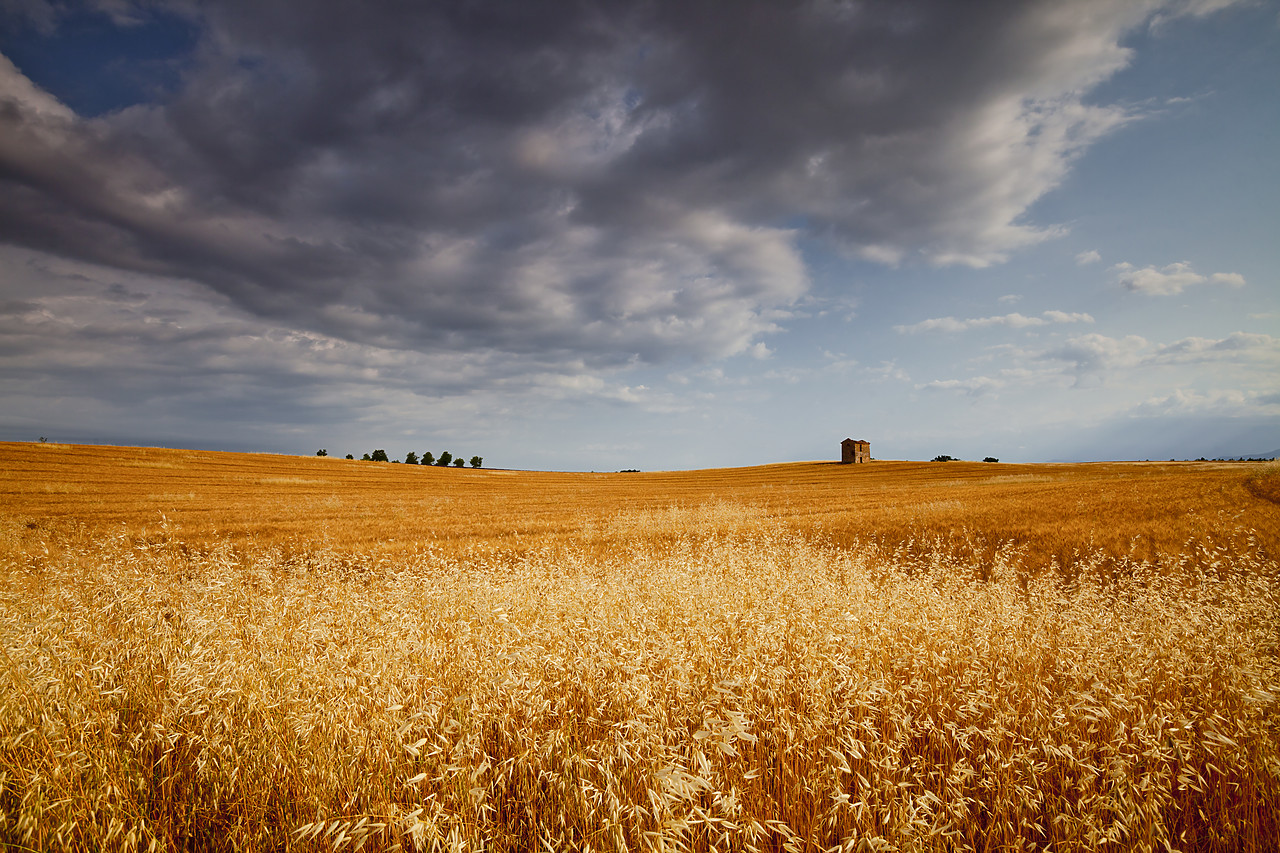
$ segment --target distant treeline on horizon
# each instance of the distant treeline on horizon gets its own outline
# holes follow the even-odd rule
[[[408,464],[441,467],[452,467],[463,468],[469,463],[460,456],[456,457],[449,451],[443,451],[438,458],[429,451],[423,453],[420,458],[414,451],[409,451],[402,462]],[[391,460],[384,449],[376,449],[370,453],[364,453],[360,461],[391,462],[398,463],[402,460]],[[473,468],[482,468],[483,458],[477,455],[470,458],[469,464]],[[316,452],[316,456],[321,457],[329,456],[327,449],[321,448]],[[345,458],[349,460],[355,460],[354,454],[348,453]]]

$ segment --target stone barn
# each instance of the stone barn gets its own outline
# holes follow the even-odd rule
[[[847,438],[841,442],[841,463],[865,463],[871,461],[869,441]]]

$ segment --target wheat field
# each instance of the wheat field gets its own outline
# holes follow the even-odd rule
[[[805,463],[695,472],[577,474],[434,468],[313,458],[153,449],[0,444],[0,844],[11,850],[896,851],[1097,850],[1270,851],[1280,833],[1280,467],[1232,463],[1042,465],[882,462],[859,466]]]

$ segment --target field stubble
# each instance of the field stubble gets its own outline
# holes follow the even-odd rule
[[[779,850],[1269,850],[1280,833],[1280,621],[1274,467],[1214,466],[793,465],[731,471],[612,476],[437,470],[367,463],[150,450],[0,445],[4,489],[0,531],[0,842],[21,849]]]

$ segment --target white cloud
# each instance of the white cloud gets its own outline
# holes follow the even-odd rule
[[[1081,312],[1065,312],[1054,310],[1043,311],[1043,316],[1053,323],[1093,323],[1094,319],[1090,314]]]
[[[62,126],[76,118],[74,112],[52,96],[32,83],[6,56],[0,53],[0,103],[25,113],[31,118],[39,119],[40,123],[55,123]],[[47,139],[55,138],[57,131],[52,128],[44,129]],[[32,122],[39,129],[40,124]]]
[[[1069,339],[1059,346],[1038,355],[1043,360],[1068,362],[1072,367],[1068,369],[1078,376],[1103,374],[1124,367],[1132,367],[1140,362],[1142,351],[1148,347],[1148,342],[1140,336],[1130,335],[1118,339],[1095,333]]]
[[[849,371],[858,366],[859,362],[856,358],[852,358],[843,352],[832,352],[827,350],[823,350],[822,355],[824,362],[822,369],[829,372],[836,373],[841,373]]]
[[[1154,344],[1137,335],[1114,338],[1099,334],[1089,334],[1070,339],[1051,349],[1027,355],[1034,360],[1067,363],[1066,374],[1075,376],[1078,382],[1084,378],[1118,380],[1129,371],[1144,369],[1179,370],[1180,382],[1189,383],[1196,377],[1218,384],[1231,380],[1254,388],[1259,383],[1274,385],[1273,375],[1280,375],[1280,339],[1262,334],[1236,332],[1222,338],[1189,337],[1166,344]],[[1213,373],[1186,371],[1197,366],[1211,367]]]
[[[1235,332],[1224,338],[1218,339],[1191,337],[1156,347],[1148,358],[1151,363],[1200,363],[1226,361],[1245,362],[1273,362],[1280,368],[1280,339],[1264,334]]]
[[[1169,3],[1165,8],[1160,10],[1153,15],[1148,25],[1150,31],[1157,32],[1175,18],[1184,16],[1197,17],[1205,17],[1229,7],[1238,4],[1241,0],[1178,0],[1178,2]]]
[[[900,382],[910,382],[910,375],[903,369],[897,365],[896,360],[881,361],[880,366],[863,368],[863,372],[869,375],[877,382],[892,380]]]
[[[810,370],[806,368],[789,368],[785,369],[778,369],[768,370],[760,376],[766,380],[774,380],[783,382],[787,384],[797,384],[811,374]]]
[[[1243,287],[1246,283],[1244,277],[1237,273],[1217,273],[1207,276],[1197,273],[1188,262],[1176,262],[1159,269],[1152,266],[1137,268],[1127,262],[1122,262],[1111,267],[1117,274],[1117,281],[1130,290],[1151,295],[1175,295],[1192,286],[1209,283],[1231,287]]]
[[[986,376],[980,376],[967,379],[958,379],[936,380],[917,385],[916,389],[935,391],[961,391],[971,396],[978,396],[989,393],[1002,388],[1005,384],[1002,380]]]
[[[1075,261],[1077,265],[1086,265],[1096,263],[1102,260],[1100,253],[1095,250],[1089,250],[1080,253],[1075,256]]]
[[[1053,323],[1094,323],[1094,318],[1086,313],[1071,313],[1054,310],[1044,311],[1041,317],[1029,317],[1016,312],[1011,314],[979,318],[958,319],[954,317],[932,318],[909,325],[894,325],[894,330],[901,334],[912,334],[931,331],[958,332],[979,328],[999,327],[1020,328],[1043,326]]]
[[[1261,411],[1280,415],[1280,400],[1274,395],[1265,395],[1257,392],[1234,389],[1215,389],[1204,392],[1179,388],[1166,395],[1150,397],[1135,406],[1131,413],[1136,416],[1197,415],[1208,414],[1223,416],[1255,416]]]
[[[906,253],[903,248],[881,245],[869,244],[858,247],[857,254],[867,260],[887,266],[894,267],[901,263]]]

